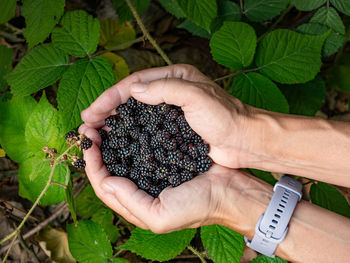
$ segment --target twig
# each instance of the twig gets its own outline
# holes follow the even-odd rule
[[[12,42],[25,42],[25,40],[21,38],[19,38],[15,35],[11,33],[6,32],[2,30],[0,30],[0,36],[1,36],[8,39]]]
[[[257,42],[261,42],[260,41],[263,37],[269,33],[282,21],[285,16],[293,7],[293,5],[289,5],[281,14],[279,17],[269,29],[257,39]]]
[[[10,252],[14,244],[16,239],[17,239],[17,231],[16,234],[13,238],[6,253],[4,258],[2,262],[3,263],[5,263]]]
[[[32,255],[33,258],[36,263],[40,263],[40,261],[37,256],[32,249],[31,250],[25,242],[23,238],[19,232],[18,239],[19,241],[22,246],[28,253]]]
[[[23,32],[23,30],[18,28],[14,26],[9,23],[5,23],[5,26],[12,30],[15,34],[22,34]]]
[[[173,64],[168,57],[156,42],[147,30],[144,25],[134,6],[133,5],[130,0],[126,0],[126,1],[136,20],[136,21],[144,35],[150,42],[164,60],[168,65],[172,65]]]
[[[144,36],[137,38],[131,41],[126,42],[121,44],[105,50],[98,52],[91,57],[93,57],[101,55],[105,53],[111,52],[112,51],[126,48],[136,43],[138,43],[144,41]]]
[[[240,5],[241,13],[244,14],[245,13],[244,9],[243,0],[240,0]]]
[[[206,263],[206,261],[199,251],[198,251],[190,245],[186,248],[188,249],[200,259],[202,263]]]
[[[27,214],[27,212],[20,209],[14,206],[10,203],[4,200],[0,200],[0,209],[3,209],[11,213],[14,211],[19,213],[23,215]],[[34,221],[39,222],[41,221],[36,217],[34,216],[30,216],[29,218]]]

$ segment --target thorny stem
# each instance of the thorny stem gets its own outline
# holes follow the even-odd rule
[[[44,188],[25,217],[23,219],[19,226],[10,234],[4,238],[0,241],[0,245],[1,245],[12,237],[18,234],[20,230],[28,219],[31,214],[38,204],[50,186],[52,182],[52,180],[54,173],[56,167],[58,163],[65,159],[62,157],[69,152],[69,150],[75,146],[75,144],[73,144],[63,153],[55,160],[53,165],[47,182]]]
[[[6,253],[5,257],[3,259],[2,263],[5,263],[10,252],[14,244],[16,239],[17,239],[17,234],[18,236],[17,231],[16,233],[12,240],[9,248]]]
[[[130,0],[126,0],[126,1],[136,20],[136,21],[144,35],[150,42],[164,60],[168,65],[172,65],[173,64],[166,54],[164,52],[156,42],[147,30],[144,25],[134,6],[133,5]]]
[[[206,261],[199,251],[198,251],[190,245],[186,248],[188,249],[200,259],[202,263],[206,263]]]
[[[144,36],[140,37],[135,39],[121,44],[113,47],[109,49],[103,50],[99,52],[98,52],[91,57],[93,57],[101,55],[105,53],[120,49],[127,48],[127,47],[140,42],[144,41]]]

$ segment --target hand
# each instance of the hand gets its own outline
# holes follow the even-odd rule
[[[210,145],[210,156],[215,163],[232,168],[238,168],[242,167],[240,157],[245,156],[242,151],[249,152],[245,143],[245,117],[248,113],[248,107],[235,98],[229,95],[221,88],[201,73],[195,68],[189,65],[176,65],[167,67],[149,69],[135,73],[126,78],[103,93],[90,107],[83,111],[81,115],[85,125],[80,128],[83,132],[86,126],[92,128],[98,128],[104,126],[104,119],[115,112],[115,108],[119,105],[126,102],[131,95],[136,99],[145,103],[155,105],[163,102],[180,106],[185,113],[185,117],[190,126]],[[100,141],[98,138],[97,142],[99,145]]]

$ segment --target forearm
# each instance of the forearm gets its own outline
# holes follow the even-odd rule
[[[344,186],[350,186],[350,123],[342,122],[328,121],[316,118],[311,118],[299,116],[274,113],[260,110],[253,111],[255,112],[248,117],[249,127],[246,135],[249,152],[244,158],[243,166],[249,168],[253,168],[275,172],[298,175],[314,179]]]
[[[277,248],[276,255],[293,262],[348,262],[350,255],[350,220],[346,218],[305,201],[302,201],[298,203],[289,225],[289,230],[285,239]],[[273,191],[271,186],[251,176],[239,174],[233,176],[232,182],[228,185],[231,190],[226,189],[226,195],[225,199],[228,200],[222,207],[222,212],[218,223],[222,224],[250,238],[253,238],[255,226],[259,218],[266,210],[271,198]]]

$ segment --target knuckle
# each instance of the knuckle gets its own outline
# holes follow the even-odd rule
[[[167,233],[168,225],[170,225],[164,222],[166,221],[162,220],[158,220],[154,222],[153,221],[151,226],[149,226],[151,231],[156,234],[160,234]]]

